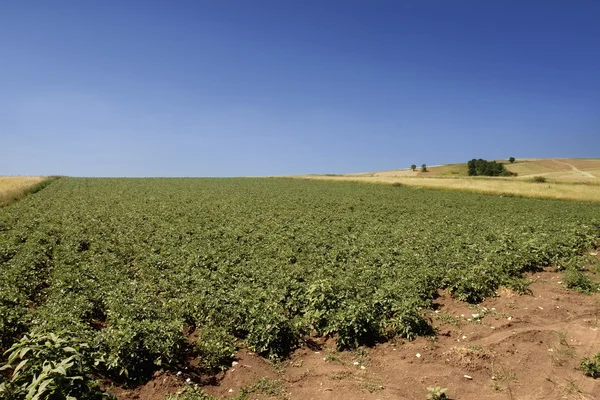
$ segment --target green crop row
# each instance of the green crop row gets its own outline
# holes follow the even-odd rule
[[[600,204],[495,196],[387,186],[280,179],[99,179],[63,178],[37,194],[0,210],[0,350],[5,351],[28,332],[35,336],[61,332],[69,342],[82,343],[95,362],[85,364],[91,374],[126,383],[145,381],[157,368],[174,368],[195,355],[207,371],[214,371],[230,363],[237,346],[244,346],[267,357],[282,357],[299,345],[306,336],[334,336],[340,349],[370,344],[398,335],[410,338],[432,330],[422,314],[439,290],[445,288],[464,301],[477,302],[493,294],[500,285],[516,285],[523,272],[572,259],[586,249],[597,246],[600,235]]]

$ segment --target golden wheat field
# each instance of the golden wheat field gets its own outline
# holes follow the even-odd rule
[[[46,177],[34,176],[0,176],[0,205],[8,203],[14,199],[20,197],[26,189],[34,185],[43,181]]]

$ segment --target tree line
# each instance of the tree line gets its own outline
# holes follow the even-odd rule
[[[517,174],[506,169],[503,164],[495,161],[489,161],[481,158],[479,159],[473,159],[467,162],[469,176],[516,176]],[[514,158],[512,156],[509,160],[511,163],[514,162]]]
[[[518,174],[505,169],[504,164],[494,161],[490,161],[483,159],[475,159],[475,158],[467,162],[469,176],[515,176]],[[421,164],[421,172],[428,172],[426,164]],[[416,171],[418,165],[412,164],[410,168],[412,171]],[[509,163],[514,163],[516,160],[513,156],[508,159]]]

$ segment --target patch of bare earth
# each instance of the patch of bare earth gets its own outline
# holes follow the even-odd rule
[[[532,295],[517,295],[506,289],[500,290],[497,296],[475,306],[458,301],[443,292],[435,301],[435,311],[430,311],[431,322],[438,334],[435,338],[422,337],[412,342],[400,340],[350,352],[337,352],[333,340],[315,340],[293,353],[290,359],[278,364],[273,364],[250,352],[243,350],[238,353],[237,364],[202,388],[214,396],[229,398],[238,394],[243,387],[257,386],[248,399],[381,399],[426,399],[427,387],[436,386],[447,387],[449,398],[467,400],[498,399],[600,399],[600,381],[585,376],[577,368],[581,359],[600,351],[600,294],[588,296],[563,288],[560,274],[550,269],[530,276]],[[122,391],[116,395],[121,399],[142,399],[159,400],[182,389],[185,385],[186,373],[178,377],[166,374],[158,375],[146,385],[133,391]],[[255,385],[262,379],[262,385]]]

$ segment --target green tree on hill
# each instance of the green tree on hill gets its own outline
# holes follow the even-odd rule
[[[427,168],[426,164],[422,164],[421,168],[421,172],[428,172],[427,169]]]
[[[412,164],[410,168],[411,168],[412,171],[415,171],[417,167],[415,164]]]
[[[503,163],[499,163],[495,161],[490,161],[482,159],[472,159],[467,163],[468,167],[468,176],[513,176],[517,174],[506,170]]]
[[[517,160],[513,157],[510,157],[509,160],[510,163],[513,163]]]

